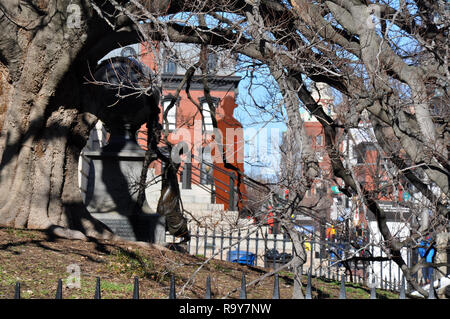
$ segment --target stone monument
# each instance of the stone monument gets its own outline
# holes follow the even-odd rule
[[[146,152],[140,148],[135,139],[137,129],[153,114],[157,116],[159,109],[159,92],[156,88],[149,94],[144,94],[138,97],[131,97],[117,100],[117,94],[127,97],[127,92],[123,85],[127,81],[133,85],[141,84],[140,74],[133,74],[141,71],[139,63],[127,58],[117,58],[101,64],[94,76],[96,80],[111,83],[110,87],[102,86],[97,89],[103,90],[104,104],[100,110],[98,116],[105,125],[110,135],[108,144],[98,150],[83,152],[91,161],[91,165],[85,203],[90,213],[109,227],[117,235],[128,240],[149,242],[161,244],[165,242],[165,218],[151,210],[145,199],[141,207],[136,206],[141,172]]]

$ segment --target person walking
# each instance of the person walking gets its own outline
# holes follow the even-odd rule
[[[433,259],[435,254],[435,250],[432,246],[430,247],[431,243],[431,239],[430,236],[427,236],[426,239],[421,241],[419,246],[418,251],[419,254],[422,259],[425,258],[426,266],[422,268],[422,274],[426,284],[430,283],[432,272],[433,274],[433,268],[429,266],[428,265],[428,264],[433,263]]]

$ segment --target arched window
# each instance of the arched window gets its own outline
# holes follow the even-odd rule
[[[212,116],[211,112],[210,107],[206,99],[207,98],[201,98],[199,99],[202,109],[202,114],[203,122],[204,126],[201,126],[207,131],[213,131],[214,126],[213,128]],[[212,100],[214,109],[216,109],[220,99],[213,97],[212,96]]]

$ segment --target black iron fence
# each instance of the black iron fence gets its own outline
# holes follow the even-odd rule
[[[304,241],[307,258],[306,262],[301,269],[302,274],[310,274],[314,276],[331,280],[337,280],[344,276],[346,281],[363,284],[374,284],[377,288],[400,292],[403,274],[397,264],[387,257],[378,246],[370,243],[360,244],[343,241],[324,241],[316,239]],[[234,262],[250,266],[258,266],[276,269],[292,260],[292,244],[289,238],[284,234],[268,234],[268,232],[252,231],[248,230],[244,231],[238,230],[232,232],[222,229],[218,230],[214,229],[197,228],[191,231],[191,240],[186,249],[190,254]],[[412,251],[404,249],[403,254],[404,259],[411,263]]]
[[[270,267],[274,264],[276,265],[281,262],[285,263],[289,261],[291,257],[287,250],[292,251],[290,239],[283,235],[274,235],[262,234],[258,231],[243,231],[239,229],[235,231],[226,230],[222,228],[220,230],[203,228],[197,228],[191,232],[191,240],[188,246],[188,253],[195,255],[200,255],[206,257],[214,255],[216,259],[225,260],[253,266],[259,266]]]
[[[308,254],[308,261],[302,266],[301,274],[307,276],[307,285],[305,291],[305,299],[312,299],[311,277],[322,278],[340,282],[339,299],[346,299],[345,287],[347,282],[366,284],[370,289],[370,299],[376,299],[376,288],[394,291],[399,291],[399,299],[405,299],[406,293],[405,281],[404,277],[399,275],[400,280],[393,279],[392,262],[385,257],[376,256],[375,246],[367,245],[357,251],[353,251],[349,246],[353,243],[339,242],[305,241],[305,248]],[[223,230],[219,232],[213,231],[209,233],[206,229],[202,234],[198,228],[192,235],[190,249],[191,254],[215,257],[222,260],[226,260],[249,266],[262,266],[266,268],[273,268],[274,272],[292,259],[292,246],[289,239],[284,235],[280,234],[276,235],[265,234],[261,237],[258,232],[243,232],[239,230],[235,235],[231,234],[226,235]],[[280,299],[278,273],[273,273],[273,299]],[[176,299],[176,289],[174,275],[171,275],[168,299]],[[247,286],[244,273],[242,273],[240,296],[241,300],[247,298],[246,290]],[[97,276],[95,291],[93,295],[93,299],[101,299],[101,280]],[[139,278],[135,276],[132,298],[139,299]],[[210,277],[206,280],[205,299],[212,299]],[[62,280],[58,279],[56,291],[56,299],[62,299]],[[384,268],[390,270],[379,284],[376,283],[376,276],[370,276],[377,273],[382,275]],[[15,299],[21,299],[20,284],[17,281],[14,295]],[[435,299],[435,295],[433,285],[429,285],[429,299]],[[388,263],[388,267],[384,266],[377,272],[374,263]],[[201,241],[212,244],[198,245]],[[257,251],[264,252],[262,256]],[[258,247],[263,247],[259,251]]]
[[[312,299],[311,277],[320,278],[340,282],[340,288],[339,299],[346,299],[345,288],[348,282],[364,284],[370,288],[370,299],[376,299],[376,288],[394,291],[399,291],[399,299],[405,299],[407,289],[404,278],[389,259],[378,252],[376,246],[368,244],[358,248],[352,242],[333,242],[314,240],[305,241],[305,247],[307,254],[307,262],[301,267],[301,274],[307,276],[307,285],[305,291],[305,299]],[[288,237],[282,234],[266,234],[262,235],[256,231],[238,231],[234,233],[225,233],[225,230],[218,231],[198,230],[191,232],[191,241],[188,249],[191,254],[220,259],[245,265],[250,267],[257,266],[268,268],[272,268],[274,272],[281,267],[286,266],[292,258],[292,245]],[[273,299],[280,299],[278,274],[276,272],[273,276]],[[174,276],[171,275],[168,299],[175,299],[177,295]],[[247,299],[246,290],[247,286],[244,273],[241,280],[240,299]],[[93,299],[101,299],[101,280],[97,276],[95,291],[93,295]],[[135,276],[132,298],[139,299],[139,278]],[[210,277],[206,280],[205,299],[212,299]],[[56,299],[62,299],[62,280],[59,278],[56,289]],[[21,299],[20,282],[16,283],[14,298]],[[434,286],[429,284],[429,299],[435,299]],[[407,252],[407,260],[410,261],[411,253]],[[434,276],[432,273],[431,283]]]
[[[273,292],[272,299],[280,299],[279,276],[278,274],[273,274]],[[240,294],[239,292],[240,299],[247,299],[247,287],[245,275],[246,274],[242,273],[241,281]],[[170,288],[169,290],[168,299],[177,299],[175,280],[174,275],[172,275],[170,281]],[[305,291],[305,299],[313,299],[312,297],[311,272],[308,273],[307,285]],[[341,276],[341,280],[339,295],[339,299],[347,299],[346,292],[346,285],[345,276]],[[139,286],[139,277],[134,277],[134,286],[131,299],[140,299]],[[96,279],[96,286],[93,298],[96,299],[101,299],[101,281],[98,276]],[[207,277],[205,291],[205,295],[204,299],[212,299],[211,286],[211,282],[210,277]],[[62,288],[62,280],[59,278],[57,285],[55,299],[63,299]],[[21,299],[21,287],[20,282],[17,282],[15,288],[14,299]],[[406,299],[405,286],[405,281],[403,278],[400,290],[399,299]],[[375,286],[372,286],[370,292],[370,299],[377,299]],[[428,299],[436,299],[432,285],[430,286]]]

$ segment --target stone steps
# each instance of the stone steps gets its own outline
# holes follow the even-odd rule
[[[183,189],[181,183],[179,184],[183,206],[183,207],[188,213],[185,214],[191,228],[197,227],[199,223],[211,229],[215,227],[227,229],[231,227],[236,227],[236,224],[241,225],[245,225],[247,221],[238,219],[239,212],[235,211],[224,211],[224,205],[211,203],[211,193],[207,190],[210,186],[209,185],[201,186],[195,184],[191,185],[192,189]],[[152,185],[146,189],[146,199],[148,204],[153,211],[156,211],[158,201],[160,197],[161,183]]]
[[[211,193],[210,193],[204,189],[197,185],[192,185],[192,189],[182,189],[180,183],[180,190],[183,203],[205,203],[207,204],[211,202]],[[154,201],[156,204],[160,196],[161,188],[160,184],[156,184],[151,186],[146,189],[146,198],[149,203]]]

